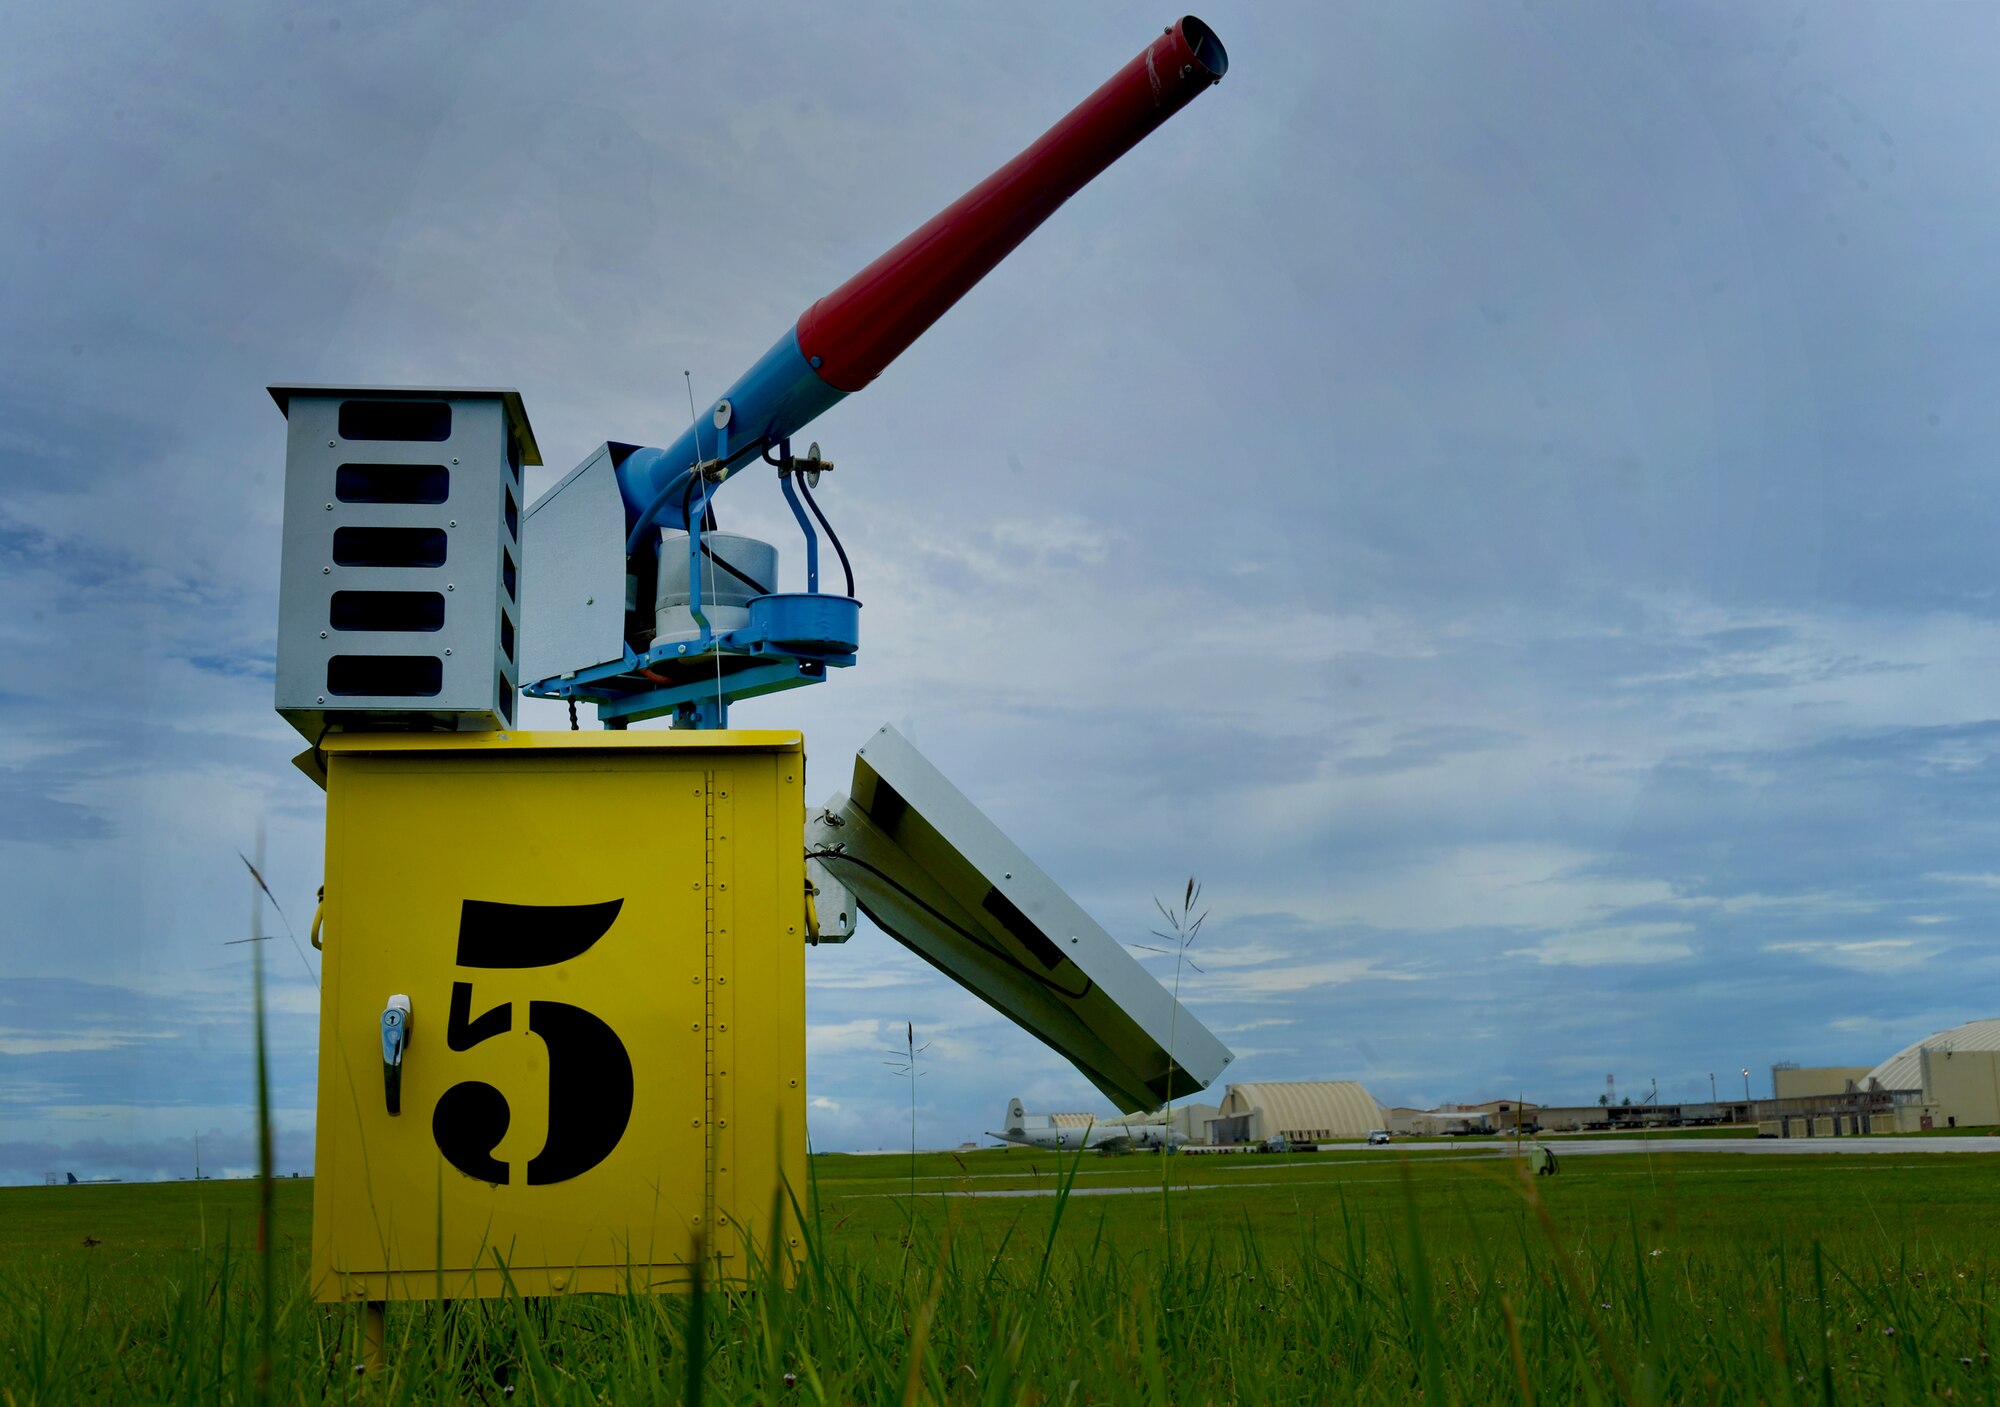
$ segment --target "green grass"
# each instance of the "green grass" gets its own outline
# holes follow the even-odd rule
[[[273,1401],[824,1402],[1809,1402],[1986,1401],[2000,1397],[1988,1355],[1999,1298],[1993,1162],[1974,1154],[1752,1159],[1691,1149],[1667,1155],[1567,1158],[1557,1178],[1526,1180],[1507,1160],[1407,1156],[1385,1149],[1286,1157],[1173,1159],[1174,1238],[1162,1239],[1158,1164],[1146,1157],[1056,1160],[1015,1151],[919,1157],[913,1199],[908,1158],[815,1158],[806,1260],[792,1289],[767,1276],[701,1298],[596,1297],[390,1306],[386,1371],[355,1374],[356,1310],[319,1307],[304,1296],[310,1182],[274,1185]],[[0,1403],[255,1401],[260,1314],[255,1183],[0,1189]],[[1076,1195],[1000,1198],[951,1194],[1024,1189],[1055,1193],[1066,1181]]]

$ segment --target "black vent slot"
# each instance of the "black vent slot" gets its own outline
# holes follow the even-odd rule
[[[511,553],[503,549],[503,586],[506,596],[510,601],[517,600],[517,572]]]
[[[447,539],[445,530],[433,528],[344,527],[334,531],[333,560],[338,565],[370,567],[435,567],[443,565],[446,559]]]
[[[984,909],[997,920],[1005,930],[1047,969],[1054,970],[1064,959],[1059,949],[1016,905],[996,888],[989,888],[983,902]]]
[[[440,401],[343,401],[338,414],[338,434],[342,439],[415,442],[438,442],[451,438],[451,405]]]
[[[520,539],[519,528],[519,515],[513,492],[509,488],[504,495],[504,506],[505,522],[508,533],[517,543]]]
[[[445,596],[440,592],[357,591],[334,591],[330,604],[330,624],[333,629],[345,631],[376,631],[423,632],[440,630],[444,622]]]
[[[515,633],[514,623],[504,611],[501,614],[501,624],[500,639],[503,656],[509,663],[514,663]]]
[[[442,681],[442,660],[434,656],[335,655],[328,660],[327,687],[329,694],[345,696],[397,697],[431,697],[440,693]]]
[[[887,837],[894,838],[909,807],[906,801],[889,783],[878,779],[873,799],[868,809],[869,818]]]
[[[340,465],[336,472],[335,496],[339,501],[355,503],[443,504],[449,495],[449,470],[443,465],[350,463]]]
[[[497,677],[498,711],[502,722],[511,727],[513,723],[515,702],[515,689],[503,673]]]

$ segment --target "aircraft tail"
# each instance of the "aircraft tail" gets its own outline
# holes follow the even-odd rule
[[[1018,1096],[1009,1101],[1005,1131],[1011,1133],[1021,1133],[1025,1127],[1025,1110],[1023,1102]]]
[[[75,1185],[79,1182],[73,1171],[67,1173],[67,1185]]]

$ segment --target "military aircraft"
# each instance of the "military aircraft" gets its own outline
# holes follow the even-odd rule
[[[1028,1114],[1020,1097],[1009,1102],[1005,1128],[989,1132],[989,1136],[1025,1146],[1053,1150],[1088,1149],[1109,1153],[1177,1147],[1187,1142],[1187,1136],[1173,1129],[1161,1110],[1099,1121],[1084,1115]]]

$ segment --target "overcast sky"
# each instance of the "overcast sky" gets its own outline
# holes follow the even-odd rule
[[[2000,442],[2000,89],[1991,81],[2000,12],[1986,6],[1466,4],[1221,6],[1204,14],[1230,49],[1229,76],[1069,204],[883,377],[812,428],[840,467],[821,495],[850,548],[866,609],[861,664],[820,687],[739,706],[737,723],[805,730],[813,800],[845,787],[855,746],[893,721],[1118,938],[1145,942],[1154,902],[1198,875],[1211,911],[1183,996],[1237,1054],[1232,1079],[1359,1078],[1383,1102],[1594,1099],[1606,1081],[1676,1100],[1767,1085],[1771,1062],[1871,1063],[1937,1028],[2000,1013],[2000,604],[1992,445]],[[285,424],[263,389],[275,382],[518,386],[547,459],[532,495],[608,438],[665,445],[686,422],[683,369],[713,398],[809,304],[1037,135],[1173,18],[1141,5],[78,4],[17,7],[0,64],[0,1048],[0,1181],[177,1174],[250,1165],[250,1062],[247,849],[267,826],[270,880],[296,936],[269,944],[281,1167],[311,1168],[317,956],[302,946],[321,872],[323,796],[288,765],[300,739],[271,710]],[[908,1020],[928,1042],[917,1133],[940,1146],[995,1128],[1005,1105],[1109,1111],[1072,1069],[885,938],[870,932],[808,957],[812,1136],[825,1149],[908,1142],[908,1090],[882,1062]],[[719,504],[729,527],[797,541],[771,483],[746,473]]]

